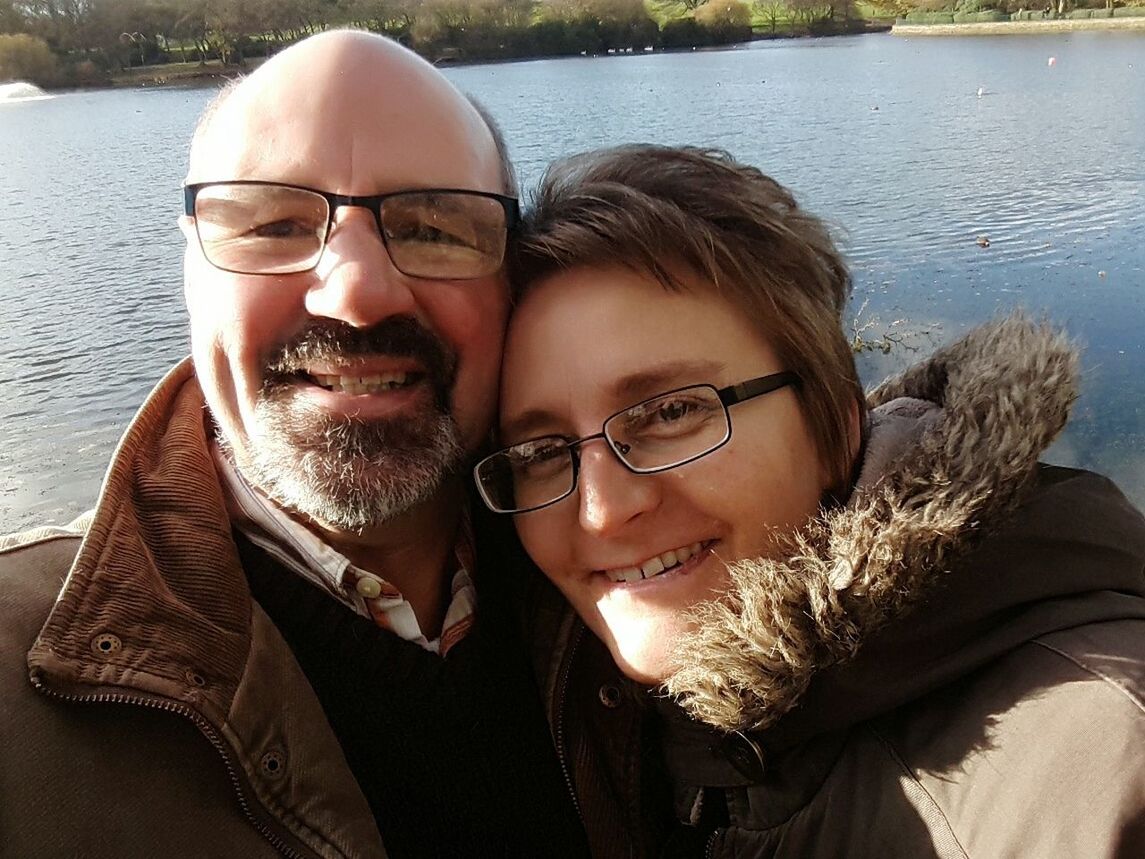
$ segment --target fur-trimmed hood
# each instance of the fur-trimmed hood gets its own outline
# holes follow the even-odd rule
[[[691,716],[722,731],[760,731],[785,742],[884,712],[957,677],[1063,620],[1031,619],[1018,608],[1086,589],[1117,589],[1140,577],[1145,548],[1138,513],[1102,480],[1098,509],[1061,512],[1048,501],[998,547],[994,535],[1007,528],[1032,485],[1049,479],[1037,459],[1064,426],[1076,396],[1078,355],[1064,335],[1018,314],[976,330],[868,394],[873,420],[861,478],[849,501],[776,547],[774,555],[734,565],[732,598],[703,605],[696,631],[679,644],[680,668],[666,683],[667,690]],[[1102,562],[1063,576],[1047,570],[1062,550],[1034,549],[1070,530],[1080,559],[1092,558],[1099,544]]]

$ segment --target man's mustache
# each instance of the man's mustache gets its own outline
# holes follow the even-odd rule
[[[449,398],[456,372],[456,356],[441,339],[411,316],[394,316],[368,328],[357,328],[336,320],[314,320],[273,352],[264,371],[263,390],[265,394],[292,382],[298,373],[307,371],[316,364],[334,365],[351,364],[356,360],[377,357],[413,358],[423,367],[427,380],[434,389],[439,408],[448,412]]]

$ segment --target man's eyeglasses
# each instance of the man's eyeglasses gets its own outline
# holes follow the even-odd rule
[[[394,268],[411,277],[435,279],[474,279],[497,273],[504,258],[508,234],[519,218],[518,200],[501,194],[453,189],[427,189],[366,196],[342,195],[299,186],[251,180],[187,184],[184,189],[185,214],[193,217],[203,255],[213,266],[232,273],[277,275],[304,272],[316,267],[329,237],[338,207],[361,206],[372,212]]]
[[[589,441],[603,438],[620,462],[632,473],[647,474],[665,471],[694,461],[724,446],[731,438],[729,407],[790,385],[799,385],[799,376],[792,372],[780,372],[718,389],[709,384],[688,386],[652,397],[620,411],[605,420],[601,432],[573,440],[554,435],[532,439],[507,447],[479,461],[473,471],[481,497],[490,509],[499,513],[523,513],[543,508],[566,498],[576,489],[580,464],[578,448]]]

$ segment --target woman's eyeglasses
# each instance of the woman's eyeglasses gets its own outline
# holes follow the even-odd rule
[[[217,268],[234,273],[280,275],[311,271],[318,263],[333,228],[336,209],[345,206],[360,206],[371,211],[394,267],[407,276],[431,279],[475,279],[493,274],[501,268],[509,233],[520,216],[516,199],[495,193],[450,189],[415,190],[368,196],[341,195],[299,186],[251,180],[189,184],[184,187],[185,213],[194,218],[195,228],[205,259]]]
[[[684,387],[652,397],[620,411],[605,420],[601,432],[572,440],[556,435],[532,439],[509,446],[481,460],[474,468],[474,476],[482,499],[493,512],[512,514],[528,512],[552,505],[570,495],[577,488],[580,446],[591,440],[604,439],[611,451],[628,470],[641,475],[665,471],[694,461],[724,446],[732,437],[728,407],[791,385],[799,385],[800,379],[794,372],[780,372],[718,389],[708,383]]]

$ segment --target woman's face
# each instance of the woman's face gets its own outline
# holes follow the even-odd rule
[[[516,526],[527,551],[609,649],[623,672],[642,683],[659,683],[672,671],[669,659],[673,643],[688,629],[687,612],[695,604],[721,595],[730,585],[725,563],[768,554],[772,535],[799,527],[815,513],[828,482],[793,387],[787,387],[731,407],[731,441],[705,457],[669,471],[643,475],[628,471],[601,438],[579,446],[580,468],[577,491],[549,507],[515,516]],[[784,370],[771,346],[739,310],[701,280],[684,278],[687,290],[671,293],[652,278],[621,268],[576,268],[548,278],[529,290],[510,322],[502,381],[501,428],[506,446],[549,434],[576,438],[601,432],[604,419],[649,397],[687,385],[709,383],[718,388]]]

